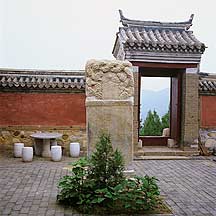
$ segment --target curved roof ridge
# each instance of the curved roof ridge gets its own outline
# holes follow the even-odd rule
[[[194,14],[191,14],[189,20],[181,22],[168,22],[152,21],[148,21],[134,20],[126,18],[123,14],[122,10],[119,10],[120,18],[120,22],[121,22],[123,26],[130,27],[153,27],[166,28],[170,28],[181,29],[188,30],[192,25],[193,17],[194,19]]]

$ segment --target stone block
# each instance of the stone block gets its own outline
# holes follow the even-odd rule
[[[168,139],[167,141],[167,145],[170,149],[171,148],[175,147],[176,143],[177,142],[173,139]]]
[[[207,139],[205,143],[205,147],[211,149],[209,150],[213,150],[216,146],[216,140],[211,138]]]
[[[143,140],[139,139],[138,144],[138,148],[141,149],[143,145],[142,146],[142,141]]]
[[[113,147],[119,149],[123,154],[126,164],[132,161],[133,157],[133,142],[134,137],[133,130],[134,112],[133,114],[134,98],[134,81],[131,62],[125,61],[105,61],[107,60],[100,61],[92,60],[87,62],[86,67],[86,101],[87,123],[88,154],[90,154],[94,151],[96,142],[97,142],[100,135],[103,132],[110,134]]]
[[[88,154],[90,154],[94,151],[98,138],[102,132],[108,133],[111,137],[111,141],[114,148],[118,148],[122,152],[125,159],[126,163],[132,162],[133,154],[133,101],[91,101],[87,99],[86,102],[86,107],[88,123],[87,127],[88,147]]]
[[[130,62],[126,61],[119,61],[115,60],[111,61],[103,60],[104,61],[89,60],[86,65],[86,97],[95,97],[96,99],[109,100],[123,100],[128,98],[134,95],[134,81],[133,77],[132,66]]]
[[[162,134],[162,136],[166,137],[170,136],[170,129],[168,128],[164,128]]]

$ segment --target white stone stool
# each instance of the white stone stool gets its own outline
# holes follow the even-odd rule
[[[170,149],[171,148],[175,147],[176,141],[173,139],[168,139],[167,141],[167,145]]]
[[[139,139],[138,144],[138,148],[141,149],[143,145],[142,146],[142,141],[143,140]]]
[[[22,157],[22,148],[24,147],[24,143],[14,143],[14,157]]]
[[[56,161],[57,163],[57,161],[61,161],[62,157],[62,147],[60,146],[51,146],[51,157],[52,161]]]
[[[73,157],[79,157],[80,151],[80,144],[78,143],[70,143],[70,156]]]
[[[169,137],[170,135],[170,128],[164,128],[162,134],[163,137]]]
[[[31,147],[23,147],[22,150],[22,158],[23,162],[31,162],[33,159],[33,148]]]

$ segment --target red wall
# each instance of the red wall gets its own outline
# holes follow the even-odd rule
[[[72,93],[74,94],[66,93],[0,93],[0,125],[31,125],[54,126],[64,126],[81,125],[85,125],[86,120],[85,103],[85,93]]]
[[[200,96],[200,102],[201,110],[200,108],[201,122],[201,127],[205,127],[214,128],[216,127],[216,96]]]

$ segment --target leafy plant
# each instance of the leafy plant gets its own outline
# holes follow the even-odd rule
[[[94,188],[94,183],[91,179],[87,179],[87,178],[89,171],[89,160],[85,158],[82,158],[76,162],[71,164],[73,166],[72,169],[72,175],[67,175],[62,178],[59,182],[58,187],[62,189],[61,190],[57,197],[58,201],[70,206],[83,205],[91,205],[92,188]]]
[[[135,211],[139,211],[144,210],[144,211],[152,209],[157,205],[159,193],[159,189],[156,183],[157,179],[154,177],[150,177],[146,175],[147,176],[143,177],[135,176],[134,178],[126,179],[120,184],[112,188],[110,198],[114,201],[118,200],[118,202],[117,203],[113,202],[112,207],[116,208],[120,206],[121,206],[121,208],[129,209]]]
[[[100,207],[100,215],[101,211],[105,213],[110,212],[116,213],[117,212],[131,212],[131,213],[153,209],[157,206],[159,198],[159,189],[156,183],[156,178],[147,176],[143,177],[136,177],[128,179],[123,175],[124,164],[121,152],[117,150],[114,151],[111,144],[110,135],[102,134],[96,146],[96,150],[90,158],[82,158],[74,163],[71,163],[72,167],[72,171],[71,175],[64,176],[59,182],[58,186],[60,189],[57,199],[60,203],[77,208],[80,211],[85,213],[94,212]]]

